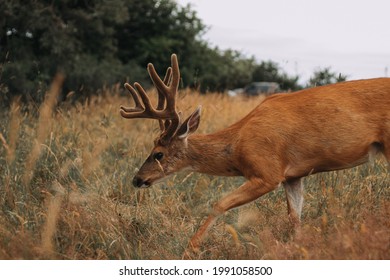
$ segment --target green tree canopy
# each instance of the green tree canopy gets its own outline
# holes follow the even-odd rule
[[[328,67],[321,69],[322,68],[317,69],[310,78],[307,87],[312,87],[319,86],[341,82],[346,81],[347,77],[346,75],[332,71],[330,67]]]
[[[298,77],[291,77],[282,71],[277,64],[271,61],[256,63],[253,57],[249,58],[234,50],[222,50],[211,46],[201,38],[207,29],[190,5],[182,7],[172,0],[65,0],[61,1],[37,0],[33,1],[3,0],[0,4],[0,101],[15,95],[29,96],[39,101],[55,73],[61,70],[66,76],[64,92],[75,91],[77,96],[85,96],[104,86],[126,81],[138,81],[147,87],[151,84],[145,69],[148,62],[152,62],[162,75],[169,64],[170,53],[177,53],[180,63],[183,87],[192,87],[205,91],[219,91],[244,86],[252,81],[267,81],[278,82],[284,90],[298,88]]]
[[[0,28],[1,32],[0,41],[1,60],[3,64],[2,71],[2,82],[6,83],[9,91],[19,94],[24,94],[28,92],[39,92],[42,86],[48,83],[57,71],[65,72],[67,79],[66,88],[71,89],[79,89],[84,85],[95,85],[100,88],[103,82],[112,83],[119,73],[115,71],[121,65],[116,55],[117,51],[114,35],[117,24],[123,24],[129,16],[125,7],[125,1],[121,0],[106,1],[102,0],[88,1],[51,1],[39,0],[35,1],[5,0],[0,3]]]

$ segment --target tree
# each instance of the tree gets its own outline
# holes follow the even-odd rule
[[[147,63],[152,61],[158,72],[163,73],[170,62],[170,55],[174,53],[178,54],[180,62],[182,79],[186,86],[191,85],[194,78],[193,72],[189,69],[200,57],[202,51],[205,47],[201,39],[201,35],[205,32],[205,26],[192,9],[190,5],[183,7],[177,5],[173,0],[127,0],[127,4],[129,17],[125,23],[117,26],[116,38],[118,42],[118,57],[124,65],[131,63],[146,67]],[[149,81],[146,75],[143,77],[132,77],[132,79],[138,78],[148,85]]]
[[[320,68],[315,71],[309,80],[307,87],[312,87],[319,86],[336,83],[339,82],[346,81],[347,77],[346,75],[342,75],[341,73],[333,72],[330,67],[327,67],[322,69]]]
[[[9,91],[18,94],[38,94],[43,91],[44,85],[49,83],[56,72],[61,71],[67,75],[65,88],[72,89],[80,89],[87,85],[94,84],[99,88],[105,83],[113,83],[118,76],[117,71],[120,67],[120,62],[116,57],[117,48],[114,36],[115,25],[123,23],[129,16],[125,7],[125,0],[115,0],[108,2],[103,0],[85,1],[75,1],[71,0],[59,1],[38,0],[25,3],[19,0],[3,0],[0,5],[0,28],[1,32],[0,39],[0,56],[3,63],[1,81],[6,84]]]
[[[171,53],[176,52],[182,57],[183,73],[183,80],[190,80],[191,71],[185,71],[185,66],[198,58],[192,56],[198,46],[202,44],[200,37],[205,27],[190,6],[180,7],[172,0],[115,0],[111,1],[99,0],[76,1],[72,0],[59,1],[39,0],[24,3],[20,0],[5,0],[0,2],[0,91],[8,93],[26,95],[31,94],[36,101],[57,71],[66,73],[65,91],[72,90],[83,94],[95,91],[103,86],[126,80],[128,76],[133,80],[148,81],[145,69],[147,63],[152,60],[158,70],[165,71]]]
[[[255,66],[254,58],[245,58],[239,51],[228,50],[222,51],[217,48],[213,49],[206,46],[197,48],[203,52],[198,56],[198,60],[189,65],[195,79],[191,85],[203,92],[214,91],[220,92],[237,87],[243,87],[251,81],[252,72]]]
[[[181,69],[182,87],[192,87],[205,91],[223,91],[229,88],[243,87],[254,79],[274,81],[280,83],[283,89],[296,89],[298,77],[288,77],[274,62],[263,62],[258,65],[253,57],[249,58],[234,50],[223,51],[208,44],[201,38],[207,29],[190,5],[182,7],[173,0],[73,0],[56,1],[42,0],[29,1],[13,0],[2,0],[0,4],[0,100],[17,95],[22,95],[26,101],[30,95],[34,101],[40,101],[47,86],[58,70],[66,75],[64,92],[75,91],[75,97],[84,97],[96,93],[99,88],[128,80],[141,82],[146,88],[151,84],[145,69],[148,62],[153,62],[158,72],[163,74],[168,64],[171,53],[178,54]]]

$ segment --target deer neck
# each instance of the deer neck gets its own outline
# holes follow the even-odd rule
[[[235,138],[234,140],[235,134],[227,132],[222,132],[206,135],[192,135],[188,138],[187,155],[190,168],[197,172],[221,176],[240,176],[242,175],[238,168],[233,164],[236,162],[235,158],[235,144],[234,146]]]

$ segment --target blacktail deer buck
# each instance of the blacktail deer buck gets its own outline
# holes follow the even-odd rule
[[[289,216],[294,224],[299,224],[303,202],[303,189],[302,178],[315,173],[349,168],[365,163],[374,155],[379,152],[383,153],[390,164],[390,78],[381,78],[346,82],[302,90],[294,93],[273,95],[267,98],[243,119],[223,130],[207,135],[194,134],[200,123],[201,107],[197,108],[188,118],[182,121],[176,107],[176,99],[180,77],[177,58],[174,53],[171,57],[171,67],[168,68],[164,80],[160,79],[152,64],[148,63],[147,70],[158,92],[158,105],[154,108],[145,91],[139,83],[135,83],[133,87],[126,83],[125,87],[130,91],[135,103],[135,108],[121,107],[120,114],[125,118],[143,118],[158,119],[161,130],[160,136],[155,140],[152,152],[133,179],[133,185],[138,188],[151,185],[166,176],[183,169],[219,176],[243,176],[248,180],[242,185],[216,203],[207,219],[191,239],[189,248],[198,249],[207,231],[217,218],[228,210],[248,203],[275,189],[282,183],[285,189]]]

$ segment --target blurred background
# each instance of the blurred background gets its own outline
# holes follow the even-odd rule
[[[100,89],[128,81],[139,81],[148,88],[150,84],[145,67],[148,62],[152,62],[160,72],[164,72],[171,53],[178,53],[182,77],[181,88],[191,87],[202,92],[240,92],[254,82],[275,82],[281,91],[287,91],[344,80],[348,78],[362,78],[387,75],[387,68],[390,62],[389,18],[386,14],[388,2],[376,0],[368,4],[361,1],[329,1],[325,4],[311,1],[245,1],[129,0],[49,1],[45,0],[27,1],[3,0],[0,4],[0,102],[7,105],[14,96],[22,96],[23,100],[41,101],[49,83],[58,71],[66,75],[63,90],[63,97],[71,91],[76,99],[98,94]],[[361,68],[367,71],[354,71]]]

